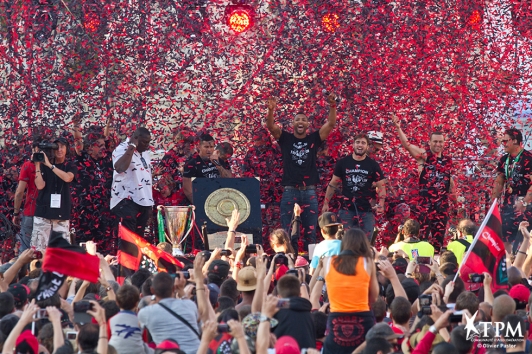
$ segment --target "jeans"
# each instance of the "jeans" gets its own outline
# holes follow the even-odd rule
[[[21,253],[27,249],[31,248],[31,237],[33,229],[33,224],[34,220],[33,216],[28,216],[22,215],[21,222],[21,229],[19,235],[20,246],[19,253]]]
[[[290,234],[291,232],[290,227],[293,214],[294,204],[297,203],[301,206],[302,211],[301,216],[301,221],[303,228],[303,240],[304,250],[308,252],[308,244],[312,244],[316,243],[316,232],[318,217],[318,200],[316,194],[316,190],[285,189],[283,193],[280,205],[281,217],[281,227]]]
[[[370,239],[374,230],[375,222],[375,218],[373,212],[357,212],[356,210],[344,209],[340,209],[338,213],[338,217],[346,229],[354,227],[358,227],[364,231]]]

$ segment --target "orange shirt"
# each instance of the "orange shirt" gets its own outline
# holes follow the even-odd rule
[[[338,272],[334,267],[334,260],[336,256],[331,259],[329,270],[325,277],[331,312],[362,312],[370,310],[369,301],[369,290],[370,276],[364,267],[364,257],[359,257],[356,267],[356,275],[346,275]]]

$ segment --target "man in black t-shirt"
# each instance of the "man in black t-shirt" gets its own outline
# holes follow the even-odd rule
[[[375,223],[374,211],[381,215],[384,211],[386,192],[386,180],[382,171],[378,163],[374,160],[367,156],[370,142],[368,136],[363,134],[359,134],[354,137],[353,150],[353,154],[341,159],[336,163],[333,176],[327,188],[322,213],[329,211],[329,203],[334,193],[341,184],[342,188],[342,207],[338,214],[341,221],[348,228],[355,226],[361,228],[370,237],[373,232]],[[375,200],[375,191],[377,192],[378,200]]]
[[[293,121],[293,134],[283,130],[275,124],[273,114],[277,104],[276,99],[271,97],[268,101],[268,112],[266,124],[269,131],[278,142],[281,148],[283,164],[283,174],[282,183],[284,190],[280,205],[281,213],[281,225],[284,230],[289,231],[294,206],[295,202],[300,205],[303,211],[301,215],[304,239],[304,251],[308,250],[308,244],[316,243],[316,233],[318,214],[318,201],[316,193],[316,185],[319,180],[316,162],[318,149],[334,128],[336,123],[336,103],[334,94],[329,94],[328,101],[330,109],[327,122],[318,131],[308,134],[309,121],[307,116],[303,113],[296,114]]]
[[[59,138],[54,141],[58,146],[58,149],[52,151],[54,164],[51,164],[46,154],[44,154],[45,161],[43,163],[39,162],[34,162],[36,170],[35,184],[39,192],[37,199],[31,243],[32,247],[39,251],[45,251],[52,231],[56,231],[62,233],[63,237],[70,242],[69,232],[71,208],[71,199],[70,184],[74,180],[77,170],[75,164],[69,161],[66,161],[69,144],[65,138]]]
[[[450,202],[456,203],[456,193],[455,184],[453,178],[453,163],[451,158],[443,154],[445,140],[443,132],[437,131],[430,133],[429,150],[424,149],[410,143],[407,137],[401,128],[401,123],[398,117],[393,115],[392,120],[397,129],[399,138],[403,146],[417,162],[419,175],[419,199],[415,203],[418,209],[417,218],[421,226],[420,237],[423,241],[429,238],[437,251],[443,246],[446,227],[449,217],[448,211]]]
[[[204,134],[200,136],[199,147],[199,153],[190,159],[185,163],[183,177],[183,185],[184,193],[188,200],[193,204],[192,181],[192,177],[201,178],[232,178],[232,174],[228,162],[221,159],[218,150],[215,150],[215,145],[214,138],[208,134]]]
[[[78,173],[73,185],[74,192],[73,197],[74,214],[72,220],[72,228],[76,230],[76,242],[98,241],[101,245],[103,250],[112,251],[114,245],[111,241],[114,216],[110,213],[110,201],[113,176],[113,166],[111,154],[107,151],[104,136],[97,132],[89,132],[76,148],[76,165]]]
[[[521,132],[514,127],[505,131],[504,137],[501,141],[504,147],[506,154],[500,158],[497,168],[498,175],[496,179],[492,193],[492,199],[500,198],[503,239],[507,251],[511,250],[512,243],[515,241],[520,242],[516,238],[518,234],[519,223],[524,220],[529,221],[532,216],[532,186],[530,176],[532,176],[532,153],[526,150],[522,147],[523,137]]]

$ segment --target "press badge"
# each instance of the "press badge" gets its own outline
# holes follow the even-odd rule
[[[61,194],[51,194],[51,202],[50,207],[53,208],[60,208],[61,206]]]

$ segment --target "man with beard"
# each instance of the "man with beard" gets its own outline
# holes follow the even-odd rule
[[[184,194],[192,205],[193,201],[192,178],[232,178],[232,173],[228,164],[227,161],[221,159],[219,150],[215,150],[215,145],[214,138],[208,134],[202,134],[199,139],[199,153],[187,161],[184,166],[183,185]]]
[[[508,253],[511,249],[512,243],[516,240],[519,224],[523,219],[530,220],[532,203],[532,188],[530,176],[532,175],[532,153],[526,150],[522,147],[523,139],[522,133],[514,127],[505,131],[504,136],[501,142],[504,147],[506,154],[501,157],[498,164],[497,171],[498,175],[496,179],[492,193],[492,199],[501,198],[501,211],[503,240]]]
[[[105,138],[96,130],[89,130],[84,139],[76,144],[76,162],[78,174],[74,184],[75,192],[73,196],[74,212],[75,216],[72,221],[72,226],[76,233],[76,242],[99,241],[105,245],[109,246],[107,250],[112,250],[112,243],[102,241],[110,241],[113,223],[110,211],[110,202],[113,168],[111,155],[107,153]]]
[[[316,162],[318,149],[327,138],[334,128],[336,123],[336,103],[334,94],[330,94],[327,99],[329,106],[329,114],[327,122],[317,131],[308,135],[309,119],[303,112],[296,114],[293,121],[293,135],[282,129],[274,121],[274,113],[277,103],[276,98],[269,98],[268,103],[268,112],[266,125],[271,134],[278,142],[281,148],[283,164],[283,177],[281,183],[284,189],[280,205],[281,213],[281,227],[288,232],[292,218],[293,211],[295,202],[302,207],[301,219],[304,230],[304,251],[308,250],[308,244],[316,244],[316,231],[318,216],[318,201],[316,193],[316,186],[319,180]]]
[[[346,228],[357,227],[361,228],[370,237],[374,229],[375,221],[374,211],[380,215],[384,210],[386,196],[385,177],[378,163],[374,160],[367,156],[370,142],[368,136],[363,134],[359,134],[354,137],[353,149],[354,148],[353,154],[337,161],[333,176],[327,188],[322,213],[329,211],[329,203],[334,193],[341,184],[343,199],[341,203],[342,207],[338,214],[340,219]],[[378,202],[374,199],[374,186],[377,188]]]
[[[419,193],[420,199],[418,203],[418,220],[421,225],[420,238],[425,241],[431,235],[431,240],[436,249],[442,248],[443,244],[446,227],[449,217],[448,213],[449,205],[449,196],[452,196],[454,201],[456,199],[455,186],[453,179],[453,163],[450,157],[443,155],[443,151],[445,140],[443,133],[438,131],[430,133],[429,147],[429,151],[409,143],[408,138],[402,130],[399,118],[393,115],[392,120],[397,129],[400,141],[403,146],[417,162],[419,175]]]

